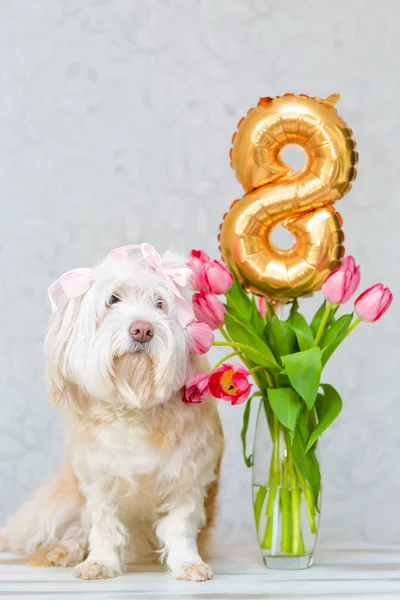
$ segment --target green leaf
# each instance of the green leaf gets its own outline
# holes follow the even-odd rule
[[[314,450],[310,450],[306,455],[305,448],[305,443],[299,430],[296,430],[291,447],[294,460],[296,466],[304,478],[310,485],[313,495],[314,502],[316,507],[318,506],[318,498],[320,490],[321,480],[319,465]],[[303,415],[299,415],[299,422],[304,419]]]
[[[314,337],[314,339],[316,335],[322,320],[327,304],[325,299],[321,306],[316,313],[312,320],[310,326]]]
[[[330,316],[331,320],[334,321],[335,316],[340,307],[340,305],[337,305],[332,308]]]
[[[247,436],[248,426],[250,415],[251,407],[251,403],[254,397],[263,395],[260,392],[255,392],[247,401],[243,415],[243,426],[241,432],[242,447],[244,460],[247,467],[253,466],[254,462],[254,458],[253,454],[247,456],[247,448],[246,444]]]
[[[255,353],[250,350],[241,350],[250,360],[259,365],[275,370],[279,370],[280,368],[274,357],[273,353],[267,345],[257,334],[250,325],[241,323],[237,318],[227,312],[225,315],[225,324],[228,332],[233,341],[232,346],[236,340],[236,342],[247,344],[257,351]],[[261,358],[258,353],[262,354]]]
[[[250,323],[259,336],[262,338],[265,325],[265,321],[261,314],[259,313],[254,296],[253,297],[251,303]]]
[[[291,431],[294,432],[296,425],[297,419],[301,409],[302,403],[300,398],[296,391],[292,388],[288,387],[286,388],[270,388],[268,391],[268,399],[271,407],[279,422]]]
[[[322,365],[324,366],[337,347],[344,338],[353,319],[353,313],[341,316],[328,331],[326,335],[323,340]]]
[[[275,375],[276,382],[277,386],[282,387],[290,387],[291,385],[290,381],[286,374],[282,371],[279,374]]]
[[[296,350],[296,338],[294,333],[289,325],[279,319],[276,315],[270,319],[265,326],[264,333],[266,339],[276,359],[279,360],[281,356],[289,354]]]
[[[328,428],[341,412],[342,408],[342,401],[340,396],[333,386],[326,384],[321,384],[325,394],[318,394],[315,405],[318,416],[318,424],[310,436],[306,445],[306,454],[310,450],[323,432]]]
[[[340,318],[333,322],[329,328],[327,328],[322,338],[320,343],[321,349],[327,346],[337,338],[343,328],[347,329],[353,318],[353,313],[350,314],[344,315],[343,314]]]
[[[244,290],[235,272],[231,268],[230,270],[234,279],[233,283],[230,289],[226,295],[227,303],[230,309],[234,308],[234,312],[238,313],[242,315],[243,320],[249,321],[251,312],[251,302],[247,294]]]
[[[250,312],[247,313],[247,315],[241,312],[237,305],[233,303],[232,299],[228,297],[226,297],[226,306],[229,313],[233,315],[240,320],[244,322],[249,322],[250,320]]]
[[[317,396],[322,368],[321,357],[321,351],[319,347],[315,347],[310,349],[296,353],[287,355],[282,357],[282,361],[284,365],[286,373],[293,387],[304,400],[310,411],[313,406]]]
[[[307,412],[303,411],[300,416],[298,420],[298,423],[297,428],[301,436],[305,446],[308,440],[310,435],[309,426],[309,412],[307,415]]]
[[[295,333],[300,350],[306,350],[312,348],[314,341],[314,336],[312,331],[310,327],[304,317],[298,312],[293,312],[295,313],[291,313],[287,321],[290,325]]]

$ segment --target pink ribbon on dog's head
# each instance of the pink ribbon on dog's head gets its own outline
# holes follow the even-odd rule
[[[128,251],[131,250],[136,250],[141,248],[141,246],[139,245],[125,245],[127,246],[118,247],[110,251],[107,256],[105,260],[109,260],[110,259],[115,260],[122,259],[128,257]]]
[[[62,274],[48,289],[48,294],[53,313],[55,312],[59,301],[59,293],[61,290],[66,298],[74,298],[79,297],[85,294],[89,288],[93,280],[93,270],[89,268],[77,268]]]
[[[187,286],[192,273],[190,268],[171,264],[164,265],[161,257],[150,244],[145,243],[140,245],[129,245],[116,248],[111,251],[107,256],[105,260],[118,260],[128,256],[128,251],[140,249],[146,263],[149,268],[163,277],[169,285],[175,297],[176,306],[178,319],[181,326],[184,327],[195,318],[193,310],[189,303],[184,297],[180,289]],[[63,274],[48,289],[48,294],[53,312],[55,312],[60,299],[59,296],[61,291],[66,298],[76,298],[85,294],[93,281],[93,269],[85,268],[77,268]]]

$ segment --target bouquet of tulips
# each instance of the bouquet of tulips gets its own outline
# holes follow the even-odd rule
[[[376,322],[389,307],[392,301],[392,293],[380,283],[372,286],[359,295],[354,303],[354,310],[340,315],[340,307],[352,297],[359,285],[360,272],[352,257],[344,258],[340,267],[330,273],[322,287],[324,301],[309,323],[300,312],[297,300],[292,301],[288,317],[284,320],[276,314],[273,305],[264,298],[249,297],[235,276],[221,262],[209,259],[205,252],[193,250],[190,256],[190,266],[193,272],[191,284],[196,292],[193,297],[193,307],[197,320],[188,325],[193,341],[193,351],[204,354],[212,345],[229,347],[229,353],[211,369],[210,373],[197,372],[186,386],[184,402],[201,402],[208,394],[236,405],[247,401],[242,433],[244,459],[248,467],[253,464],[253,455],[248,456],[246,449],[246,438],[251,403],[254,397],[260,397],[260,409],[265,411],[273,446],[268,483],[259,487],[253,504],[257,529],[262,515],[267,515],[265,531],[259,532],[261,547],[267,549],[271,547],[274,523],[277,487],[289,481],[291,486],[292,494],[279,500],[284,509],[281,516],[283,534],[280,551],[300,555],[305,553],[299,516],[300,508],[299,489],[303,490],[310,530],[315,534],[321,482],[319,465],[316,453],[318,439],[340,413],[342,406],[341,397],[332,385],[321,382],[322,371],[332,354],[361,321]],[[286,450],[283,459],[279,454],[279,439],[284,440]],[[224,341],[214,341],[213,332],[217,328],[220,332]],[[250,396],[253,384],[248,381],[251,375],[258,389]],[[238,358],[241,364],[229,362],[234,357]],[[225,294],[225,304],[216,296]]]

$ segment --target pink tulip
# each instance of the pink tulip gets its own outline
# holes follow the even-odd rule
[[[214,330],[221,326],[224,322],[224,315],[226,311],[225,307],[215,295],[201,290],[193,295],[193,308],[196,318],[210,326]]]
[[[389,288],[382,286],[384,285],[380,283],[372,286],[364,291],[355,301],[355,311],[360,319],[367,322],[375,322],[385,313],[392,303],[393,296]]]
[[[233,276],[223,263],[217,260],[211,260],[205,264],[204,267],[205,274],[206,290],[215,294],[226,294],[233,284]]]
[[[264,319],[266,316],[266,302],[264,297],[262,296],[258,296],[256,300],[256,302],[257,308],[259,312],[263,317]]]
[[[240,404],[246,401],[249,396],[252,387],[247,378],[251,373],[241,365],[225,363],[210,374],[209,379],[209,391],[212,396],[231,402],[232,405]]]
[[[205,290],[208,286],[206,282],[205,275],[205,271],[204,267],[206,263],[210,262],[209,256],[202,250],[192,250],[189,256],[188,266],[192,269],[193,274],[190,280],[191,287],[195,290]]]
[[[356,265],[353,257],[349,256],[342,261],[342,266],[336,269],[329,274],[322,286],[322,291],[326,299],[333,304],[341,304],[347,301],[354,293],[359,285],[360,277],[360,273],[359,269]]]
[[[210,348],[214,340],[214,334],[211,328],[204,322],[197,321],[193,321],[187,325],[186,330],[189,336],[190,340],[190,346],[191,352],[198,354],[203,354],[207,352]]]
[[[208,384],[209,380],[209,374],[202,372],[196,372],[186,385],[184,393],[183,402],[188,403],[201,403],[209,394],[209,388]]]

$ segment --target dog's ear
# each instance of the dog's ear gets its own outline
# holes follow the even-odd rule
[[[82,409],[86,406],[87,399],[101,388],[104,392],[107,385],[112,386],[110,374],[113,367],[106,361],[107,353],[99,350],[98,345],[96,353],[95,340],[97,327],[100,314],[93,300],[96,296],[92,290],[83,296],[72,298],[65,297],[57,307],[50,321],[45,341],[45,367],[47,387],[52,400],[56,404],[62,401]],[[102,361],[99,368],[99,361],[95,360],[100,355]]]
[[[70,379],[68,355],[69,345],[73,343],[74,333],[74,328],[77,318],[80,299],[75,299],[69,300],[65,298],[51,317],[45,340],[44,348],[45,354],[45,374],[47,387],[51,398],[55,404],[58,404]]]

